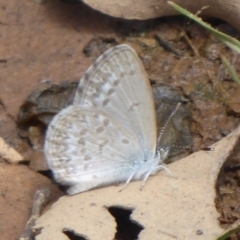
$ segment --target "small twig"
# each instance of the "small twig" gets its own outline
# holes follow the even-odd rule
[[[174,53],[176,56],[181,57],[182,55],[176,50],[166,41],[159,35],[157,33],[155,36],[156,41],[160,44],[158,45],[161,45],[166,51]]]
[[[200,15],[203,11],[204,10],[210,7],[211,6],[204,6],[194,14],[197,16]]]
[[[200,55],[198,51],[192,43],[191,41],[184,30],[182,28],[181,31],[183,37],[186,41],[188,45],[189,45],[195,56],[199,57]]]
[[[49,188],[45,188],[37,190],[34,196],[34,200],[32,210],[31,215],[21,236],[19,240],[33,240],[34,238],[34,233],[33,228],[35,225],[36,221],[39,217],[43,208],[50,199],[51,194]]]

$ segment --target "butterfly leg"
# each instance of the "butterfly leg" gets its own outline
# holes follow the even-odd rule
[[[144,176],[140,190],[142,190],[146,182],[146,181],[153,172],[155,173],[161,169],[163,169],[168,172],[169,175],[173,175],[171,171],[169,170],[165,164],[161,164],[147,172],[146,173]]]
[[[119,190],[120,192],[124,190],[127,186],[134,176],[136,172],[133,172],[127,180],[122,188]]]

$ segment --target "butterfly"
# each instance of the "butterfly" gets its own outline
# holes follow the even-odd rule
[[[142,179],[142,186],[150,175],[154,175],[158,170],[163,169],[169,171],[163,163],[168,154],[168,148],[157,149],[157,132],[154,102],[151,87],[145,70],[140,59],[134,49],[128,45],[124,44],[112,48],[107,51],[97,59],[95,63],[88,69],[82,78],[76,91],[73,104],[62,110],[53,118],[47,130],[44,147],[47,162],[54,175],[55,180],[62,185],[69,186],[67,193],[71,195],[87,191],[91,189],[118,183],[125,183],[125,187],[130,181]]]

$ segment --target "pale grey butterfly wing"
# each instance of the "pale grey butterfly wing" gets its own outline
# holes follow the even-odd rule
[[[75,98],[73,106],[64,109],[54,117],[48,129],[44,148],[48,163],[54,174],[56,180],[62,184],[70,185],[69,194],[73,194],[81,192],[97,187],[111,184],[115,182],[129,182],[130,180],[145,179],[151,174],[155,173],[161,161],[156,155],[156,124],[154,106],[152,94],[149,82],[145,71],[140,60],[134,50],[130,47],[126,45],[121,45],[106,51],[88,70],[80,82]]]
[[[85,191],[92,188],[119,182],[123,182],[127,180],[131,174],[141,167],[144,159],[144,151],[140,147],[139,139],[121,124],[116,121],[107,114],[100,111],[96,111],[91,107],[82,107],[74,105],[62,110],[52,121],[47,132],[45,143],[45,151],[48,161],[49,167],[53,170],[56,181],[64,185],[69,185],[68,193],[73,194]]]
[[[87,71],[86,73],[80,81],[74,100],[74,104],[93,106],[98,109],[105,111],[114,118],[118,119],[118,121],[122,123],[138,136],[138,138],[141,142],[141,146],[144,150],[147,159],[155,156],[157,135],[156,126],[156,121],[154,105],[151,87],[145,70],[136,52],[129,45],[119,45],[107,51],[101,56],[96,61]]]

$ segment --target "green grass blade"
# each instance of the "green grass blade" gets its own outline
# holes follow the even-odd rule
[[[195,21],[202,26],[210,31],[222,41],[229,47],[235,51],[239,53],[240,53],[240,42],[236,39],[215,29],[208,24],[203,21],[202,20],[201,18],[195,15],[183,8],[173,2],[169,1],[168,0],[168,4],[172,6],[175,10],[190,18]]]
[[[227,68],[230,75],[234,81],[240,85],[240,80],[236,72],[235,68],[231,66],[230,62],[223,56],[221,56],[221,59],[226,68]]]

